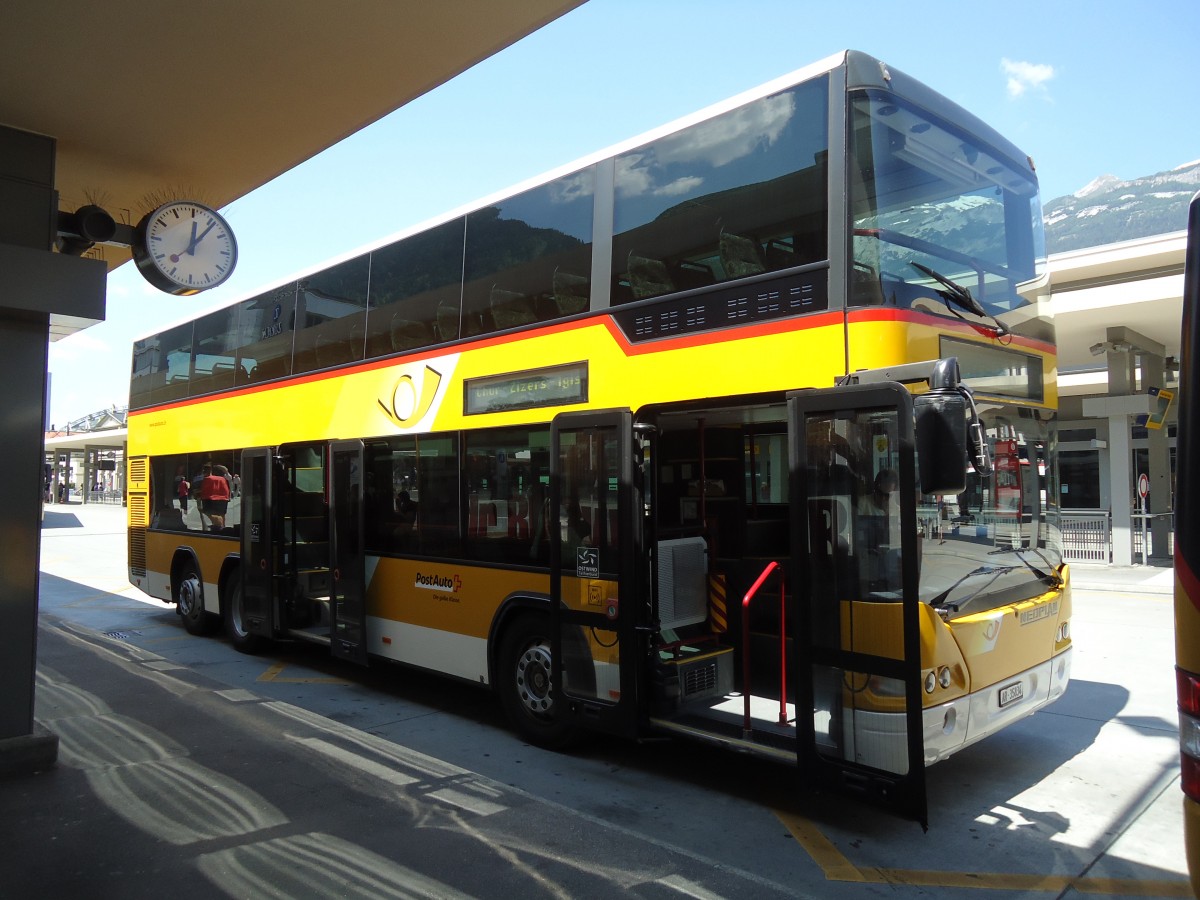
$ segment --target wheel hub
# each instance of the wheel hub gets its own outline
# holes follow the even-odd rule
[[[190,576],[181,583],[179,591],[179,611],[181,615],[188,616],[196,614],[202,607],[202,586],[194,576]]]
[[[536,643],[527,647],[518,658],[515,675],[518,695],[524,707],[530,712],[540,717],[549,716],[553,707],[553,696],[551,680],[551,657],[549,647],[543,643]]]

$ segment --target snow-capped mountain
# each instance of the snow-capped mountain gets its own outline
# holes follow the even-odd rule
[[[1200,159],[1154,175],[1125,181],[1112,175],[1101,175],[1073,194],[1044,202],[1043,209],[1048,251],[1052,253],[1079,249],[1182,230],[1186,228],[1188,203],[1200,187]]]

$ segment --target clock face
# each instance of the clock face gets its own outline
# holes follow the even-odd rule
[[[233,272],[237,259],[236,241],[229,225],[219,214],[202,204],[191,201],[175,201],[163,205],[143,218],[136,228],[132,250],[137,267],[149,282],[162,290],[179,295],[191,294],[214,287],[224,282]]]

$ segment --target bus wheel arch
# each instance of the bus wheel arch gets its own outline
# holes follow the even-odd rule
[[[190,634],[202,636],[214,633],[219,623],[219,618],[205,610],[204,587],[200,565],[193,552],[187,549],[179,549],[172,562],[171,573],[171,587],[172,597],[185,628]]]
[[[551,682],[551,620],[545,605],[519,604],[497,624],[498,646],[493,665],[493,683],[509,720],[522,738],[533,744],[550,749],[564,749],[574,742],[578,735],[578,729],[554,693]]]

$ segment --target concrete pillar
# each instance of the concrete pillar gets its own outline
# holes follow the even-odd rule
[[[1134,526],[1130,486],[1133,482],[1130,422],[1128,415],[1112,415],[1108,417],[1110,468],[1110,495],[1112,499],[1112,537],[1113,563],[1120,565],[1131,565],[1134,561],[1132,530]]]
[[[1148,428],[1148,473],[1150,484],[1149,507],[1147,511],[1156,514],[1151,523],[1152,562],[1163,566],[1170,563],[1169,538],[1172,527],[1172,517],[1162,514],[1171,512],[1171,489],[1170,452],[1167,426],[1165,421],[1160,428]],[[1163,356],[1155,353],[1143,353],[1140,358],[1143,389],[1165,386],[1165,361]]]
[[[1130,565],[1134,563],[1132,533],[1132,511],[1135,488],[1132,469],[1131,417],[1149,413],[1152,399],[1144,393],[1131,395],[1085,398],[1083,402],[1084,416],[1108,419],[1109,495],[1113,526],[1113,563],[1117,565]]]
[[[55,139],[0,126],[0,384],[5,385],[0,401],[0,434],[4,435],[5,474],[0,480],[0,532],[4,537],[0,568],[0,774],[34,770],[53,764],[57,754],[57,737],[36,730],[33,723],[41,509],[46,401],[46,372],[50,326],[69,322],[80,328],[104,319],[106,265],[99,261],[53,253],[58,212],[53,180],[56,150]]]

